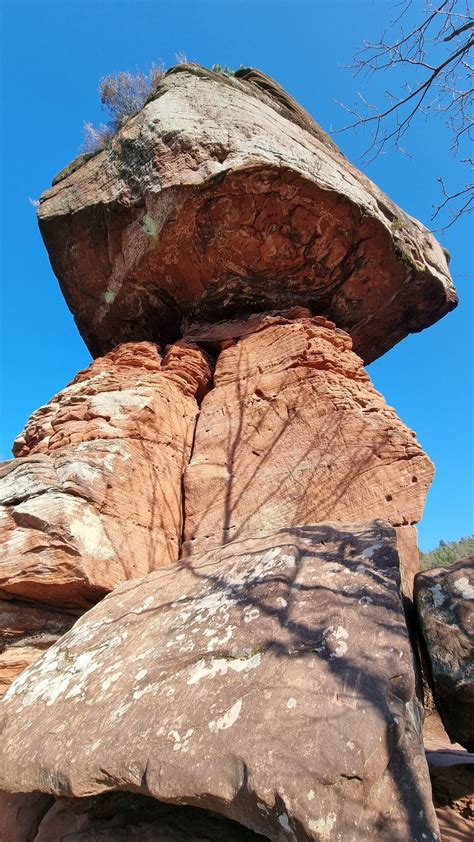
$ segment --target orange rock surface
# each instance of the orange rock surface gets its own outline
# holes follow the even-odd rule
[[[181,478],[191,452],[198,401],[212,374],[207,356],[195,347],[184,344],[171,347],[162,360],[157,347],[147,342],[121,346],[80,373],[70,385],[32,416],[13,448],[17,459],[3,464],[0,470],[0,593],[65,607],[88,607],[121,581],[141,575],[178,559],[182,525]]]
[[[192,457],[185,473],[185,553],[247,537],[263,535],[272,530],[327,520],[359,523],[376,517],[399,528],[401,553],[407,560],[407,579],[413,578],[417,536],[412,526],[421,516],[427,491],[433,476],[433,466],[411,432],[372,385],[359,357],[352,352],[350,336],[322,317],[313,317],[303,311],[253,317],[248,323],[236,322],[190,329],[193,340],[224,345],[217,361],[213,388],[204,399],[198,420]]]

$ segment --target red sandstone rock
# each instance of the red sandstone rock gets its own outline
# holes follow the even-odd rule
[[[474,557],[470,556],[446,568],[437,568],[419,573],[415,580],[415,601],[422,635],[428,656],[434,699],[445,728],[453,742],[457,742],[474,752],[474,661],[473,654],[474,632]]]
[[[67,634],[13,684],[0,703],[0,785],[7,789],[38,790],[62,796],[87,797],[117,788],[216,811],[274,840],[320,840],[433,842],[438,837],[422,743],[415,727],[416,699],[412,657],[401,604],[394,530],[379,524],[346,527],[322,524],[231,544],[121,586],[79,620]]]
[[[192,458],[185,472],[185,553],[201,551],[211,546],[292,526],[325,521],[356,522],[381,517],[400,529],[399,537],[405,568],[407,592],[417,569],[416,532],[411,525],[419,521],[434,468],[415,438],[373,387],[359,357],[352,352],[350,336],[322,318],[307,318],[302,311],[253,317],[247,322],[191,328],[189,335],[196,341],[227,345],[218,358],[214,378],[215,388],[205,396],[198,421]]]
[[[19,673],[31,664],[64,633],[76,622],[77,616],[36,605],[32,605],[15,600],[8,601],[0,600],[0,697]]]
[[[213,320],[297,304],[310,307],[313,313],[326,315],[351,334],[356,352],[369,363],[407,335],[427,327],[457,305],[457,299],[443,250],[425,227],[402,211],[346,159],[313,120],[274,81],[257,71],[239,71],[233,79],[190,65],[179,67],[166,76],[153,100],[122,128],[109,147],[78,167],[69,166],[57,184],[42,196],[39,214],[41,231],[64,294],[84,338],[94,356],[129,340],[171,341],[181,334],[184,319]]]
[[[0,791],[0,842],[34,842],[40,824],[42,819],[54,803],[54,799],[50,796],[40,793],[20,793],[14,794]],[[56,842],[53,838],[48,842]]]
[[[22,435],[15,442],[14,451],[18,458],[0,467],[0,592],[57,606],[87,607],[119,583],[178,559],[182,524],[181,480],[191,449],[198,406],[196,396],[201,397],[211,376],[208,358],[200,349],[184,344],[171,347],[162,361],[156,346],[145,343],[121,346],[80,373],[67,388],[32,415]]]
[[[423,730],[426,755],[429,768],[433,794],[433,800],[436,810],[442,842],[472,842],[472,832],[474,817],[474,754],[468,752],[459,745],[451,743],[437,713],[433,711],[424,719]]]

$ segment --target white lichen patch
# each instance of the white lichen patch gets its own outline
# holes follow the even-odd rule
[[[348,634],[347,630],[339,624],[337,627],[331,626],[328,627],[322,632],[327,644],[330,639],[337,642],[330,654],[330,659],[343,657],[348,650],[348,643],[347,645]]]
[[[218,731],[227,729],[233,726],[239,717],[242,707],[242,700],[240,697],[231,707],[215,720],[210,721],[208,724],[209,730],[214,731]]]
[[[119,672],[114,673],[103,680],[101,686],[103,692],[109,689],[109,687],[121,678],[123,674],[122,671],[117,671]]]
[[[470,583],[467,577],[462,577],[454,581],[454,587],[458,592],[463,600],[474,600],[474,586],[470,584]]]
[[[231,641],[233,634],[234,627],[230,624],[226,629],[224,634],[222,637],[216,636],[212,637],[207,646],[207,651],[211,652],[218,648],[222,647],[226,645]],[[207,631],[213,631],[211,630],[204,630]]]
[[[326,816],[316,820],[309,820],[309,828],[316,833],[318,833],[322,842],[328,842],[331,838],[331,833],[336,824],[337,818],[335,813],[331,812]]]
[[[189,728],[184,734],[180,735],[176,729],[171,729],[168,733],[168,738],[173,741],[173,751],[178,751],[182,753],[187,753],[189,749],[189,741],[191,737],[194,732],[194,728]],[[162,732],[162,728],[158,733]]]
[[[442,588],[441,584],[434,584],[430,589],[431,596],[434,607],[441,607],[444,603],[446,601],[447,597]]]
[[[193,667],[187,680],[187,685],[193,685],[205,678],[212,678],[217,675],[222,676],[226,675],[229,670],[239,673],[257,668],[260,664],[261,660],[261,654],[257,653],[251,657],[237,658],[214,658],[207,661],[203,658]]]
[[[49,707],[61,698],[70,699],[85,694],[90,676],[104,668],[104,660],[110,659],[110,650],[119,646],[126,640],[128,633],[124,630],[104,640],[97,646],[86,651],[78,651],[86,646],[89,639],[94,636],[101,627],[104,622],[80,622],[28,669],[23,672],[2,697],[5,702],[17,695],[20,704],[24,707],[29,706],[40,700]],[[104,688],[101,684],[101,693]]]

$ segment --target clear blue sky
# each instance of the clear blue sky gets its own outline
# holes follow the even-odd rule
[[[61,295],[42,243],[29,197],[36,200],[55,174],[79,153],[84,119],[98,124],[103,119],[96,89],[101,76],[122,69],[147,68],[153,61],[173,65],[178,51],[205,65],[257,66],[275,78],[307,108],[325,130],[344,125],[344,116],[336,100],[351,102],[358,87],[368,95],[386,80],[355,81],[344,67],[364,38],[376,38],[393,12],[394,4],[388,0],[221,0],[217,2],[170,0],[2,0],[2,110],[2,205],[1,437],[0,458],[9,458],[11,443],[31,412],[62,388],[91,359]],[[431,329],[405,340],[368,369],[376,386],[417,435],[438,469],[419,530],[421,549],[432,549],[441,538],[450,540],[473,532],[473,285],[472,222],[466,219],[439,238],[452,254],[452,270],[460,295],[460,307]],[[362,169],[408,212],[429,225],[431,207],[438,197],[437,177],[441,175],[456,188],[460,183],[459,168],[450,156],[447,132],[432,119],[418,125],[408,140],[412,158],[393,153]],[[334,137],[346,154],[357,163],[365,142],[362,135],[345,134]]]

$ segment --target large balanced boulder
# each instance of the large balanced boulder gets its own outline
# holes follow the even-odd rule
[[[421,631],[427,654],[435,702],[447,733],[453,742],[458,742],[470,751],[474,750],[474,556],[461,560],[447,568],[438,568],[419,573],[415,579],[415,600]]]
[[[172,346],[162,360],[157,347],[149,343],[133,343],[121,346],[95,362],[46,405],[34,413],[13,446],[17,458],[0,466],[0,597],[17,597],[62,607],[87,608],[121,581],[138,576],[178,559],[182,526],[182,476],[191,452],[198,403],[211,377],[209,357],[196,347],[183,344]]]
[[[82,797],[126,789],[168,802],[213,810],[273,840],[315,840],[432,842],[439,839],[418,721],[412,656],[401,603],[399,567],[394,530],[380,522],[358,527],[326,524],[282,530],[272,535],[227,545],[116,588],[11,686],[0,703],[0,786],[6,790],[39,791],[63,797]]]
[[[130,340],[175,341],[188,319],[209,320],[238,317],[245,313],[298,305],[309,307],[314,314],[325,314],[352,335],[355,350],[367,363],[380,356],[409,333],[428,327],[458,303],[443,251],[426,227],[402,211],[352,164],[295,101],[272,80],[257,71],[239,70],[233,78],[192,65],[182,65],[167,74],[148,104],[120,130],[108,148],[67,168],[40,200],[39,217],[41,230],[56,275],[81,333],[94,356]]]
[[[185,553],[198,552],[213,546],[283,528],[326,521],[361,522],[382,517],[398,529],[405,589],[410,594],[414,574],[419,570],[414,524],[420,520],[434,468],[413,435],[374,388],[360,358],[353,351],[350,336],[330,322],[301,309],[252,317],[247,320],[192,327],[186,336],[212,349],[223,348],[217,360],[213,388],[204,398],[199,415],[191,460],[185,471]]]

